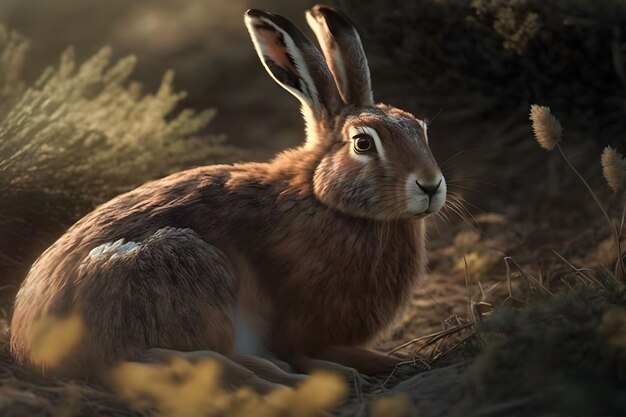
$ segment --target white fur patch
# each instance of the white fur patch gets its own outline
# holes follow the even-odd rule
[[[418,214],[423,212],[427,210],[429,206],[429,197],[421,190],[417,184],[417,176],[414,172],[408,175],[405,183],[405,187],[407,199],[407,203],[406,208],[407,212],[414,214]]]
[[[435,212],[442,208],[445,203],[446,199],[447,191],[447,187],[445,179],[442,175],[441,178],[441,183],[435,195],[431,198],[429,211]]]
[[[446,185],[445,178],[441,175],[437,181],[441,180],[441,183],[435,194],[431,198],[422,190],[421,190],[417,183],[419,179],[416,173],[412,173],[408,175],[405,185],[405,187],[407,198],[407,204],[406,206],[407,212],[414,214],[419,214],[427,211],[433,213],[439,210],[445,203],[447,190]]]
[[[423,129],[424,135],[427,144],[429,142],[428,137],[428,132],[427,134],[428,128],[428,124],[425,122],[421,120],[417,119],[417,121]]]
[[[386,161],[386,155],[384,147],[376,130],[370,127],[364,126],[363,126],[359,128],[362,132],[367,134],[372,137],[375,143],[376,149],[379,156],[383,161]]]
[[[310,150],[314,149],[319,140],[318,126],[317,125],[315,116],[310,106],[301,106],[301,112],[303,116],[305,123],[306,136],[305,149]]]
[[[96,247],[89,252],[89,256],[92,260],[105,258],[113,259],[117,257],[124,256],[132,253],[140,249],[141,245],[138,243],[131,241],[124,243],[124,239],[120,239],[114,242],[108,242],[100,245]]]

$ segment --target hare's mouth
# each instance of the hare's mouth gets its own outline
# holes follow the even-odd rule
[[[417,220],[422,219],[428,217],[437,212],[437,210],[426,210],[424,211],[419,213],[415,213],[411,214],[411,218]]]

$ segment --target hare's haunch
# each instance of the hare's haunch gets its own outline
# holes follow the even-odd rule
[[[84,320],[85,334],[66,361],[58,365],[59,372],[93,373],[118,361],[137,358],[150,347],[178,350],[212,350],[223,355],[273,355],[305,369],[312,358],[342,359],[366,372],[378,372],[393,361],[360,348],[392,322],[424,267],[425,257],[422,219],[443,207],[447,185],[429,149],[426,124],[405,111],[373,101],[368,65],[358,33],[350,21],[331,7],[317,6],[307,12],[307,20],[320,43],[322,53],[289,19],[255,9],[245,13],[245,22],[261,61],[274,80],[300,100],[306,123],[306,142],[300,147],[283,152],[270,162],[211,166],[184,171],[144,185],[103,204],[74,225],[34,263],[17,296],[11,327],[11,352],[20,363],[32,363],[31,328],[41,316],[78,314]]]

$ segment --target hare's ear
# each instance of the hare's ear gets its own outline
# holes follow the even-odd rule
[[[339,12],[327,6],[317,5],[306,12],[307,21],[313,30],[322,48],[323,52],[332,72],[342,98],[347,104],[372,105],[373,101],[369,68],[362,44],[358,32],[349,19]]]
[[[336,111],[341,101],[333,81],[332,76],[324,59],[313,43],[289,20],[279,15],[258,10],[252,9],[245,13],[245,22],[259,57],[268,72],[279,84],[298,98],[305,108],[310,109],[315,117],[325,112],[332,114]]]

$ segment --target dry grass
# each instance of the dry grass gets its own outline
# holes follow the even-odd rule
[[[551,113],[549,108],[536,105],[531,105],[531,118],[536,141],[544,148],[549,151],[556,147],[564,160],[585,187],[589,194],[600,210],[610,229],[615,241],[616,259],[614,270],[614,279],[619,282],[626,278],[621,245],[621,234],[624,223],[624,213],[620,225],[616,226],[595,191],[566,155],[560,143],[562,135],[562,128],[559,122]],[[615,191],[619,190],[618,184],[626,180],[626,166],[621,156],[609,147],[602,153],[600,160],[605,178],[610,186]],[[625,200],[623,213],[626,212],[626,202]]]

